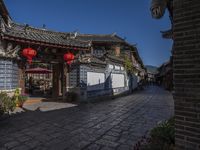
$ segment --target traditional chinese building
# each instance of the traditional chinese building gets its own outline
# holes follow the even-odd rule
[[[108,95],[109,96],[128,92],[137,87],[138,78],[144,79],[145,69],[136,47],[129,44],[123,39],[114,34],[101,35],[60,32],[51,31],[44,28],[36,28],[26,24],[19,24],[14,22],[11,18],[2,0],[0,2],[0,10],[1,14],[0,23],[1,24],[0,29],[1,34],[0,39],[0,91],[12,92],[16,88],[20,87],[22,92],[25,92],[25,76],[26,78],[25,70],[35,65],[35,63],[46,63],[51,65],[53,77],[52,80],[52,97],[56,98],[60,96],[64,98],[73,92],[81,99],[85,100],[91,98]],[[135,69],[135,73],[128,74],[124,64],[125,57],[130,59],[132,64]],[[28,49],[32,52],[26,52],[26,54],[34,53],[35,55],[28,56],[24,55],[24,51]],[[32,61],[32,64],[26,63]]]
[[[75,39],[87,41],[91,41],[91,52],[89,53],[80,55],[80,62],[72,64],[72,70],[70,74],[69,83],[70,83],[69,88],[73,91],[79,91],[79,95],[83,98],[87,97],[88,98],[94,97],[115,95],[124,93],[129,92],[137,87],[137,82],[138,78],[143,78],[144,74],[144,66],[135,46],[131,46],[123,39],[118,36],[114,34],[106,35],[83,34],[75,33]],[[126,56],[130,60],[132,64],[135,69],[135,74],[129,75],[124,65]]]
[[[44,29],[40,29],[32,27],[28,25],[24,25],[15,23],[11,18],[3,2],[4,1],[0,1],[0,8],[1,14],[0,25],[1,23],[0,29],[1,33],[0,40],[0,65],[1,69],[0,76],[1,77],[0,82],[0,89],[8,92],[12,92],[15,88],[20,87],[23,93],[25,89],[25,80],[26,58],[22,56],[23,49],[30,47],[36,51],[37,51],[37,55],[34,59],[34,61],[38,61],[44,63],[48,63],[52,64],[53,68],[53,88],[52,92],[53,97],[58,97],[61,93],[65,93],[67,65],[64,63],[63,56],[66,53],[73,52],[74,56],[81,52],[86,53],[90,51],[90,42],[81,40],[75,39],[68,33],[64,33],[51,31]]]
[[[147,80],[148,84],[152,84],[156,83],[156,75],[158,72],[157,68],[158,69],[156,66],[147,65],[145,66],[147,69]]]

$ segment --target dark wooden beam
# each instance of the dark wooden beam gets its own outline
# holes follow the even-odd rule
[[[4,36],[1,38],[7,40],[21,43],[26,44],[37,45],[41,46],[45,46],[53,48],[69,49],[84,50],[90,50],[89,46],[88,48],[82,47],[71,46],[56,44],[49,43],[45,42],[30,40],[19,38],[14,37],[10,36]]]

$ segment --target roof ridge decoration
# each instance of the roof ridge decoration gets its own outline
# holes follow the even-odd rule
[[[101,36],[115,37],[119,37],[120,39],[124,39],[122,38],[120,38],[117,34],[115,31],[114,33],[108,34],[101,34],[95,33],[97,34],[87,33],[78,33],[78,36],[96,36],[103,37]]]
[[[118,34],[115,32],[110,35],[112,36],[116,36]]]

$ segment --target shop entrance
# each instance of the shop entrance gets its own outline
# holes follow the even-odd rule
[[[52,69],[52,65],[50,64],[38,63],[33,65],[29,68],[25,70],[25,92],[29,94],[30,97],[42,97],[47,98],[52,97],[52,76],[53,78]]]

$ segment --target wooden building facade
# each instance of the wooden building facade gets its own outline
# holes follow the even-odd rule
[[[74,38],[77,39],[87,41],[91,41],[91,49],[90,53],[80,55],[79,62],[72,64],[71,71],[69,77],[69,91],[73,91],[78,92],[77,96],[78,95],[83,99],[93,98],[103,96],[108,96],[120,94],[129,92],[133,90],[137,87],[137,83],[139,78],[144,78],[145,71],[144,66],[138,53],[136,47],[130,45],[123,39],[114,34],[100,35],[83,34],[75,33],[76,37]],[[126,57],[130,59],[134,68],[135,68],[136,72],[135,74],[128,74],[126,69],[124,65]]]

